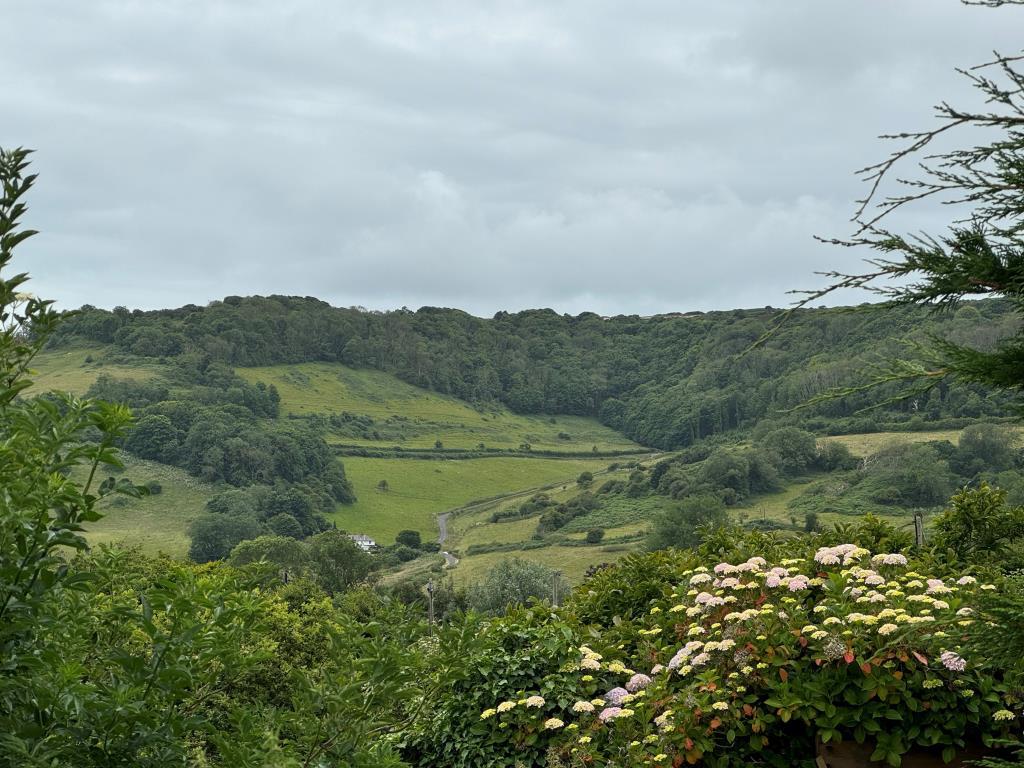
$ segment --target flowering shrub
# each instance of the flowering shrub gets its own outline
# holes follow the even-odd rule
[[[575,681],[576,702],[551,704],[523,690],[520,697],[487,710],[480,717],[513,738],[517,730],[551,734],[551,743],[575,764],[677,766],[682,763],[711,765],[795,765],[811,756],[814,736],[827,743],[844,739],[869,740],[877,746],[873,758],[899,765],[901,755],[914,746],[939,747],[947,758],[967,742],[1003,734],[1021,716],[996,671],[960,647],[975,617],[976,595],[996,588],[970,577],[915,573],[901,553],[874,554],[849,543],[770,564],[762,557],[677,571],[673,587],[649,602],[647,614],[628,626],[628,643],[621,628],[611,627],[589,644],[580,647],[576,661],[561,670],[567,681]]]

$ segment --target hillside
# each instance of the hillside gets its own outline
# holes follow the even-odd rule
[[[400,446],[408,448],[433,448],[439,440],[445,448],[476,449],[481,445],[489,448],[516,449],[529,444],[533,450],[588,453],[595,448],[602,453],[638,450],[642,447],[592,418],[562,415],[556,416],[515,414],[499,404],[476,408],[457,398],[428,391],[408,384],[391,375],[370,369],[356,369],[336,363],[303,363],[297,364],[235,369],[237,373],[251,383],[273,384],[280,394],[282,415],[344,417],[331,419],[324,425],[329,442],[370,446]]]
[[[547,310],[501,313],[487,320],[456,310],[425,307],[417,311],[374,312],[337,308],[308,297],[227,297],[208,306],[148,312],[88,308],[61,326],[53,344],[100,343],[112,345],[119,353],[152,360],[207,360],[233,367],[328,362],[385,372],[417,387],[487,407],[499,402],[518,414],[592,416],[636,442],[671,451],[714,435],[751,429],[765,421],[797,425],[820,432],[871,432],[922,421],[940,429],[945,421],[1006,415],[1011,396],[992,395],[980,386],[943,381],[925,397],[889,403],[902,390],[894,384],[833,399],[793,413],[793,407],[834,388],[862,385],[885,359],[916,356],[914,344],[934,337],[984,350],[997,349],[1020,325],[1009,301],[989,300],[966,303],[954,312],[933,312],[926,308],[871,305],[849,308],[799,310],[779,328],[780,312],[769,308],[649,317],[625,316],[604,318],[589,312],[574,317]],[[774,328],[763,345],[753,346]]]
[[[269,366],[197,375],[171,361],[126,355],[114,346],[93,344],[45,350],[33,363],[38,375],[35,391],[58,389],[81,395],[89,392],[134,405],[141,434],[167,414],[189,432],[180,432],[181,450],[194,450],[191,436],[208,433],[208,419],[180,422],[181,403],[198,402],[249,403],[249,389],[237,394],[234,382],[247,382],[254,396],[274,390],[274,417],[254,415],[262,430],[297,428],[322,436],[328,443],[426,450],[406,458],[345,457],[340,461],[356,500],[349,503],[332,502],[320,512],[327,522],[353,532],[366,533],[388,544],[401,529],[420,530],[425,541],[438,539],[437,516],[476,501],[529,492],[552,485],[573,485],[580,472],[604,470],[617,452],[650,455],[643,448],[590,417],[518,415],[499,405],[484,409],[409,385],[386,373],[326,363]],[[88,526],[92,542],[123,541],[149,552],[184,556],[189,547],[188,524],[206,513],[206,502],[234,488],[231,474],[212,476],[202,463],[169,451],[165,437],[129,439],[128,449],[163,453],[181,467],[126,455],[129,463],[125,475],[136,483],[158,483],[162,493],[143,499],[118,498],[101,503],[104,519]],[[482,457],[456,461],[444,450],[467,449]],[[211,451],[227,438],[212,434]],[[547,457],[543,452],[558,452],[563,458]],[[215,411],[217,420],[229,412]]]
[[[124,476],[136,484],[151,487],[159,492],[139,499],[122,496],[109,497],[98,502],[97,507],[103,514],[102,519],[87,524],[86,537],[91,545],[110,544],[124,544],[137,547],[148,555],[166,554],[176,558],[185,558],[189,547],[188,526],[205,508],[206,502],[216,494],[219,489],[189,476],[180,469],[131,457],[126,455]]]

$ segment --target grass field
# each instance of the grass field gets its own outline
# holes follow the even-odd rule
[[[105,347],[75,347],[44,351],[33,360],[32,369],[35,373],[33,390],[37,392],[44,391],[64,391],[76,394],[84,394],[100,375],[107,374],[116,378],[140,380],[150,378],[155,374],[157,365],[151,363],[127,364],[105,361]]]
[[[526,416],[514,414],[506,409],[476,410],[464,401],[420,389],[380,371],[355,369],[328,363],[305,363],[301,364],[235,369],[247,380],[275,385],[282,397],[282,414],[340,414],[344,412],[372,417],[380,438],[347,435],[335,438],[337,442],[384,447],[432,448],[439,439],[445,448],[475,449],[481,443],[490,448],[517,448],[525,442],[537,450],[589,452],[596,446],[600,451],[637,450],[640,446],[594,419],[574,416]],[[568,435],[569,439],[559,438],[559,434]]]
[[[450,548],[462,557],[458,566],[451,571],[455,584],[466,584],[483,577],[490,568],[501,559],[515,557],[542,563],[561,570],[570,582],[578,583],[589,566],[604,562],[610,562],[643,546],[641,541],[616,546],[609,552],[604,545],[581,547],[558,546],[558,539],[582,540],[590,528],[604,527],[606,539],[643,533],[649,529],[651,519],[672,502],[664,497],[652,496],[635,499],[617,497],[606,500],[603,508],[576,519],[550,537],[551,545],[519,551],[495,552],[467,555],[467,550],[474,545],[532,543],[539,516],[505,522],[491,523],[491,516],[497,510],[521,504],[531,494],[524,494],[512,500],[485,505],[467,514],[461,514],[448,521],[451,538]],[[547,493],[557,501],[562,501],[579,493],[573,483],[564,490],[557,488]],[[612,478],[622,479],[630,474],[627,470],[603,474],[601,481]]]
[[[98,509],[104,513],[104,519],[86,524],[86,537],[91,544],[122,542],[139,547],[148,554],[164,553],[176,557],[185,558],[190,543],[186,531],[191,520],[205,509],[205,502],[218,491],[215,487],[201,482],[187,475],[184,471],[153,462],[138,460],[126,455],[126,472],[122,475],[139,484],[155,481],[161,484],[163,491],[159,494],[137,499],[123,496],[108,497],[98,503]]]
[[[330,517],[339,527],[354,533],[367,533],[383,543],[392,543],[396,533],[404,529],[419,530],[425,539],[437,539],[436,514],[465,505],[472,501],[561,482],[571,485],[582,471],[599,471],[607,467],[609,459],[553,459],[506,457],[462,460],[424,460],[347,457],[344,461],[346,472],[354,487],[359,500],[352,506],[340,506]],[[376,489],[381,480],[387,480],[390,489],[386,492]]]
[[[823,438],[821,440],[839,442],[847,446],[853,455],[860,457],[866,456],[892,443],[919,443],[933,441],[948,441],[956,445],[963,430],[938,430],[919,432],[881,432],[862,434],[845,435]],[[1016,432],[1019,438],[1022,433],[1022,428],[1017,426],[1007,427]]]

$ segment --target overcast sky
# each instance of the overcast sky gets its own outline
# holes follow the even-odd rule
[[[854,269],[862,254],[818,244],[812,235],[848,235],[854,200],[864,191],[852,172],[888,151],[876,134],[931,126],[931,106],[943,98],[974,104],[973,93],[953,70],[1024,46],[1024,8],[968,9],[954,0],[522,0],[515,2],[415,0],[35,0],[4,3],[0,66],[0,145],[36,148],[30,224],[43,233],[23,246],[16,266],[33,273],[32,290],[70,308],[86,304],[151,308],[199,304],[231,294],[310,294],[344,307],[454,306],[482,315],[531,307],[616,314],[787,304],[786,290],[817,285],[816,268]],[[949,211],[922,208],[902,221],[906,226],[940,229]]]

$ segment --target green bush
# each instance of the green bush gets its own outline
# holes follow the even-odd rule
[[[518,558],[500,560],[487,574],[483,580],[472,585],[467,592],[467,600],[470,608],[483,614],[498,615],[515,606],[527,605],[533,601],[550,598],[556,585],[563,594],[568,591],[563,579],[556,571],[541,564]]]

